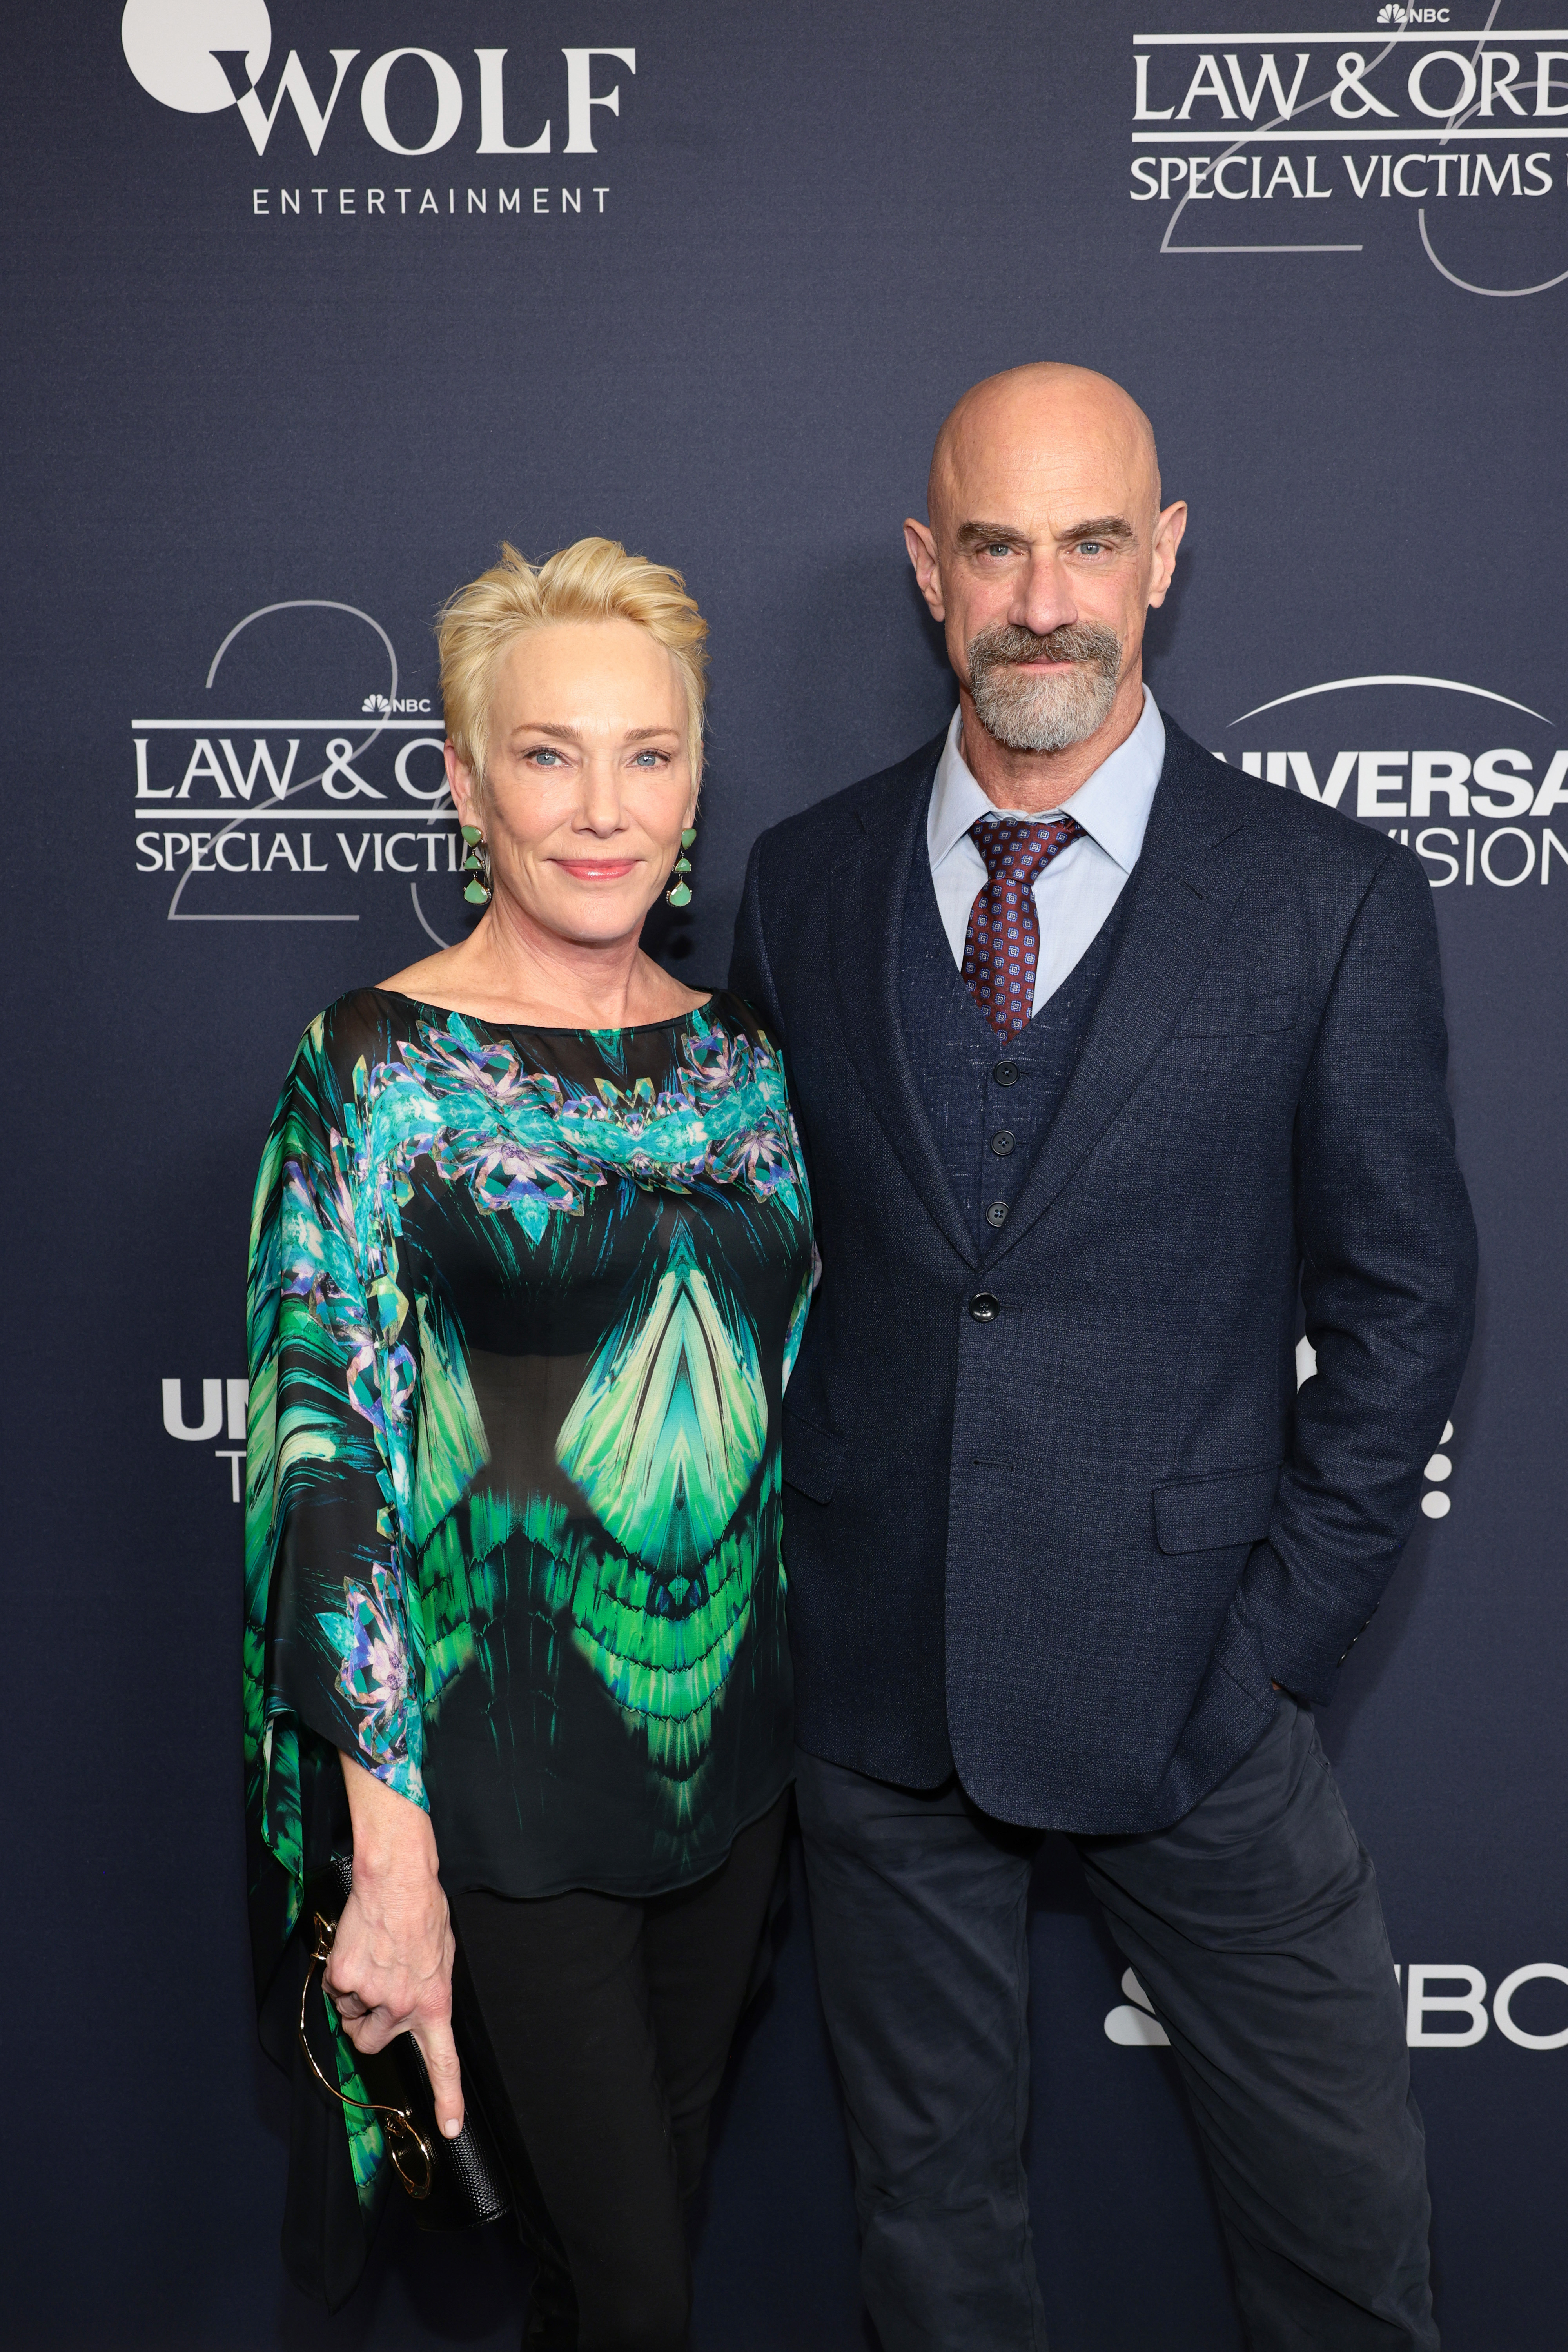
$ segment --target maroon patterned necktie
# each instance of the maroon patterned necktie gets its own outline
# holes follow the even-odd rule
[[[1071,816],[1042,821],[997,816],[977,819],[969,831],[985,863],[989,878],[973,902],[969,919],[962,972],[984,1016],[1001,1039],[1007,1040],[1020,1033],[1031,1021],[1039,949],[1039,929],[1033,886],[1037,876],[1084,830]]]

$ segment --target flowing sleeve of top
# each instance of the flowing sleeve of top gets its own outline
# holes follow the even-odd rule
[[[340,2121],[302,2086],[295,2038],[306,1953],[297,1934],[309,1875],[353,1846],[339,1749],[412,1802],[424,1806],[421,1629],[412,1578],[417,1412],[440,1408],[438,1346],[429,1381],[419,1378],[425,1311],[410,1296],[399,1214],[408,1189],[401,1157],[366,1108],[377,1050],[374,1024],[352,998],[315,1021],[300,1044],[272,1122],[254,1198],[247,1297],[249,1398],[244,1701],[252,1947],[264,2046],[296,2079],[285,2258],[300,2284],[337,2304],[357,2278],[387,2183],[384,2139],[370,2110],[346,2107]],[[340,2086],[350,2099],[363,2096],[351,2046],[322,2003],[314,2028],[330,2036]],[[462,1454],[461,1426],[446,1433]]]

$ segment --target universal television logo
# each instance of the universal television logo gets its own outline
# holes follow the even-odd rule
[[[248,1384],[245,1378],[205,1378],[194,1384],[201,1403],[195,1420],[186,1419],[184,1381],[179,1378],[163,1378],[161,1382],[163,1426],[167,1435],[185,1444],[211,1445],[214,1439],[226,1439],[228,1443],[213,1447],[214,1458],[228,1465],[232,1502],[238,1504],[244,1500],[244,1465],[246,1461]]]
[[[1282,746],[1292,739],[1308,747],[1225,749],[1220,754],[1257,778],[1378,825],[1420,856],[1432,887],[1510,890],[1532,880],[1545,887],[1568,866],[1568,749],[1541,744],[1539,733],[1552,722],[1535,708],[1490,688],[1430,675],[1384,673],[1325,681],[1289,690],[1247,710],[1226,730]],[[1507,730],[1525,739],[1510,743],[1480,732],[1483,716],[1501,729],[1499,711],[1513,714]],[[1323,742],[1324,719],[1312,708],[1327,703],[1334,733]]]

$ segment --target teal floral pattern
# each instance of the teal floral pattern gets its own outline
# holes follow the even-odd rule
[[[263,1155],[251,1231],[245,1708],[255,1927],[264,1974],[296,1926],[306,1876],[345,1834],[339,1748],[432,1815],[447,1880],[528,1895],[576,1885],[648,1895],[710,1869],[788,1779],[790,1721],[780,1534],[779,1409],[810,1300],[813,1264],[808,1190],[779,1054],[742,1004],[722,996],[679,1021],[617,1033],[502,1028],[364,990],[319,1017],[301,1042]],[[369,2198],[383,2168],[379,2133],[350,2116],[354,2177]],[[353,2052],[339,2042],[339,2074],[353,2085]]]

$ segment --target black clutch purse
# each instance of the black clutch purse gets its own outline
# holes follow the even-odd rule
[[[352,1862],[334,1854],[329,1868],[308,1882],[301,1929],[312,1940],[302,1989],[298,2030],[300,2044],[315,2081],[343,2107],[363,2107],[377,2116],[397,2178],[410,2198],[420,2227],[441,2231],[500,2221],[512,2210],[512,2197],[492,2134],[474,2095],[475,2074],[458,2051],[463,2070],[464,2125],[456,2139],[439,2133],[425,2063],[412,2035],[405,2032],[376,2054],[354,2053],[355,2067],[367,2095],[362,2103],[346,2096],[317,2057],[310,2040],[311,1990],[330,1958],[339,1921],[352,1886]],[[323,1980],[321,2006],[327,2006]]]

